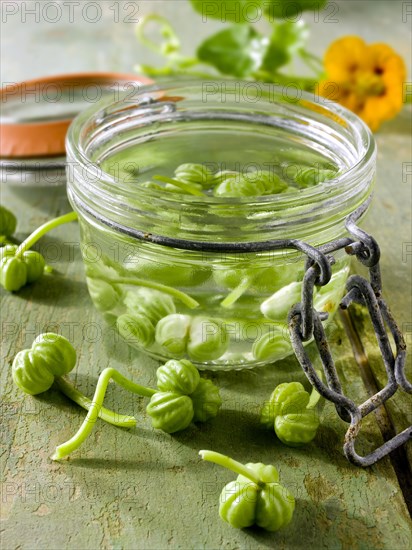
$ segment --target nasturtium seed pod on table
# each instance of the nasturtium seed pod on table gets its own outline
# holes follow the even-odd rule
[[[27,267],[27,282],[29,283],[34,282],[40,278],[44,271],[45,264],[45,260],[43,256],[39,253],[35,251],[29,250],[23,253],[22,258]]]
[[[268,401],[264,403],[261,414],[261,423],[269,429],[274,429],[277,436],[282,442],[290,446],[298,446],[306,444],[313,440],[316,434],[320,423],[318,413],[314,408],[318,400],[319,396],[315,390],[311,393],[316,394],[316,399],[312,398],[309,394],[299,382],[292,382],[278,385],[272,393]]]
[[[205,317],[198,317],[193,319],[190,328],[187,350],[189,356],[192,360],[201,362],[215,360],[222,356],[227,350],[229,343],[229,338],[226,330],[224,326],[216,321]]]
[[[20,290],[27,282],[27,265],[20,258],[4,255],[0,260],[0,283],[7,291],[11,292]]]
[[[44,257],[40,253],[29,250],[24,252],[21,257],[15,255],[18,248],[16,245],[7,245],[0,249],[0,283],[7,291],[17,291],[28,283],[34,282],[40,278],[44,271],[45,263]]]
[[[169,360],[162,366],[158,368],[156,372],[158,389],[164,392],[174,392],[186,395],[192,394],[196,389],[200,380],[200,376],[198,371],[194,365],[190,361],[182,359],[183,360]]]
[[[21,351],[15,356],[12,367],[12,376],[15,383],[24,392],[32,395],[36,395],[48,390],[53,383],[55,377],[60,377],[69,372],[74,368],[76,361],[76,353],[70,342],[64,337],[60,335],[52,333],[45,333],[38,336],[34,341],[31,349]]]
[[[149,347],[154,341],[155,333],[155,329],[150,319],[145,315],[144,315],[137,312],[133,314],[125,313],[118,317],[116,322],[117,330],[122,337],[129,345],[139,347]]]
[[[16,229],[17,224],[17,220],[14,214],[9,210],[3,206],[0,205],[0,237],[9,237],[13,235]]]
[[[218,388],[209,380],[202,379],[194,365],[189,360],[170,360],[157,369],[157,384],[159,391],[152,398],[147,411],[155,419],[154,426],[170,433],[184,429],[192,420],[196,422],[203,422],[216,416],[221,405],[221,400]],[[188,398],[183,400],[178,400],[177,396]],[[187,399],[191,401],[189,405]],[[176,411],[173,410],[174,404]]]
[[[242,464],[228,457],[212,451],[199,451],[202,458],[220,465],[238,474],[237,479],[228,483],[223,489],[220,495],[219,516],[234,528],[242,529],[255,525],[269,531],[276,531],[291,522],[295,506],[295,499],[288,489],[279,483],[279,475],[277,470],[274,466],[257,463]]]
[[[192,400],[188,396],[173,392],[157,392],[152,397],[146,409],[146,411],[151,418],[153,427],[164,431],[168,433],[173,433],[184,429],[188,427],[192,420],[194,415]]]
[[[204,422],[216,416],[221,406],[222,402],[219,392],[219,390],[215,384],[209,380],[201,378],[195,390],[190,395],[192,401],[194,412],[193,422]]]
[[[157,323],[155,339],[158,344],[175,356],[181,356],[185,354],[189,335],[189,330],[191,322],[191,317],[187,315],[177,314],[171,314],[163,318]]]
[[[266,482],[263,488],[249,480],[241,481],[238,479],[227,484],[222,491],[220,498],[220,502],[219,513],[221,518],[227,522],[233,527],[242,529],[249,527],[255,524],[260,527],[268,531],[276,531],[290,523],[293,515],[295,503],[293,495],[282,485],[276,482]],[[253,463],[247,466],[252,470]]]

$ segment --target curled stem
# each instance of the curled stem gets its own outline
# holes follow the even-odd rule
[[[198,452],[202,459],[217,464],[238,474],[244,476],[254,483],[260,486],[262,485],[262,482],[256,474],[245,465],[229,457],[213,451],[206,450],[202,450]]]
[[[106,281],[111,284],[121,284],[138,286],[150,288],[161,291],[179,300],[190,309],[193,309],[199,306],[198,302],[187,294],[180,291],[169,286],[139,278],[125,278],[111,279],[102,277],[101,279]]]
[[[78,220],[77,219],[77,215],[74,211],[64,215],[50,220],[39,227],[20,244],[15,253],[15,257],[21,258],[25,252],[31,248],[39,239],[51,230],[63,224]]]
[[[56,377],[54,384],[59,390],[70,399],[81,407],[88,411],[94,402],[78,390],[73,385],[70,381],[63,377]],[[128,428],[136,426],[136,419],[132,416],[119,414],[111,410],[101,406],[101,409],[98,415],[101,419],[115,426]]]
[[[180,49],[180,42],[178,37],[170,23],[166,18],[158,14],[152,13],[142,18],[136,28],[136,34],[139,41],[153,51],[161,55],[169,55],[176,52]],[[160,32],[165,41],[163,42],[155,41],[148,38],[145,32],[147,26],[151,23],[158,23]]]
[[[141,396],[151,397],[157,391],[150,388],[144,387],[129,380],[123,376],[116,370],[112,368],[107,368],[102,371],[99,377],[93,399],[87,415],[81,426],[75,435],[66,442],[56,447],[55,451],[51,458],[53,460],[60,460],[74,451],[82,444],[91,432],[102,408],[103,401],[107,390],[108,385],[111,379],[126,389]]]

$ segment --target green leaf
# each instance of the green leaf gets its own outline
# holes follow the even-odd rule
[[[277,23],[271,36],[270,40],[263,62],[261,69],[265,70],[271,73],[275,72],[278,68],[289,63],[296,52],[304,47],[309,35],[309,30],[307,25],[303,21],[291,22],[287,21]]]
[[[209,18],[221,20],[221,22],[248,23],[256,22],[260,18],[261,14],[260,10],[264,8],[261,7],[262,0],[190,0],[194,10],[201,14],[202,18],[205,23]]]
[[[325,6],[328,0],[263,0],[262,6],[266,15],[270,20],[286,18],[289,19],[294,18],[294,22],[298,20],[300,15],[303,11],[320,10]]]
[[[213,35],[202,43],[197,50],[197,55],[200,61],[211,65],[218,69],[221,73],[231,75],[238,77],[244,77],[258,69],[261,65],[266,53],[268,45],[268,39],[247,25],[235,25]]]

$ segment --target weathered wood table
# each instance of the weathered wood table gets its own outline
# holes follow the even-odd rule
[[[1,518],[1,547],[5,549],[48,549],[279,548],[408,549],[412,545],[411,523],[407,505],[411,508],[410,447],[364,471],[349,464],[341,452],[346,427],[328,402],[323,409],[321,427],[314,442],[303,449],[288,448],[258,426],[259,407],[278,382],[305,379],[293,359],[264,369],[211,376],[221,388],[224,404],[219,418],[172,436],[153,430],[144,412],[144,400],[134,398],[113,384],[108,390],[107,407],[138,416],[138,428],[124,431],[99,421],[88,441],[68,461],[53,463],[49,458],[55,446],[73,435],[84,418],[84,412],[53,389],[37,398],[25,396],[12,385],[10,369],[13,357],[43,331],[57,331],[71,339],[78,351],[78,364],[71,376],[85,394],[92,396],[98,373],[109,365],[144,383],[153,384],[157,363],[122,344],[95,311],[88,296],[78,244],[78,225],[70,224],[43,239],[39,248],[56,272],[13,295],[1,290],[2,369]],[[217,22],[202,23],[185,1],[164,2],[100,2],[101,17],[92,24],[74,10],[75,23],[70,23],[68,12],[58,21],[50,22],[42,15],[23,18],[22,10],[44,2],[1,3],[18,6],[2,26],[2,84],[42,75],[89,70],[130,70],[136,61],[155,61],[134,39],[134,25],[124,18],[136,6],[140,15],[153,9],[169,17],[184,37],[186,50],[221,24]],[[377,186],[373,205],[364,226],[380,241],[385,296],[408,341],[412,345],[411,270],[411,111],[406,107],[397,119],[383,126],[376,137],[379,149]],[[291,525],[275,534],[254,530],[236,531],[218,518],[218,496],[224,484],[233,478],[229,472],[200,461],[197,450],[209,448],[245,461],[277,464],[283,481],[297,497],[296,512]],[[311,22],[313,50],[322,53],[333,37],[357,33],[369,41],[386,41],[410,60],[409,2],[358,1],[334,2],[335,15]],[[355,361],[347,335],[338,321],[333,350],[347,392],[359,400],[384,382],[384,372],[370,326],[358,317],[354,329],[360,336],[369,359]],[[17,238],[22,239],[37,225],[70,209],[63,188],[41,189],[16,189],[2,183],[2,202],[19,215]],[[404,428],[412,422],[412,398],[401,391],[380,414],[377,422],[373,414],[364,422],[361,448],[366,451],[380,445],[384,436]]]

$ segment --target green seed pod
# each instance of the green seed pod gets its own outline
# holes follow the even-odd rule
[[[215,186],[215,180],[214,175],[210,169],[205,166],[201,164],[186,163],[179,166],[175,169],[175,177],[181,181],[190,183],[199,184],[206,189]]]
[[[235,528],[242,529],[254,525],[255,521],[255,515],[256,503],[259,491],[259,486],[250,481],[236,481],[238,480],[227,483],[221,493],[220,497],[219,514],[221,518]]]
[[[200,267],[192,265],[181,265],[170,263],[161,263],[148,260],[139,257],[130,256],[123,266],[128,269],[129,273],[133,273],[140,277],[167,285],[184,287],[189,286],[196,286],[200,285],[210,277],[211,269],[203,265]]]
[[[11,211],[4,207],[0,205],[0,236],[7,237],[12,236],[16,229],[17,224],[17,220],[15,216]]]
[[[190,328],[189,339],[187,349],[190,358],[200,362],[213,360],[217,359],[223,355],[227,349],[229,344],[229,338],[226,330],[223,325],[212,319],[198,317],[193,320]]]
[[[183,187],[179,187],[170,183],[166,183],[166,184],[163,190],[170,192],[184,194],[188,195],[192,195],[192,193],[188,190],[184,189]],[[190,189],[193,190],[202,191],[202,186],[199,184],[190,184]],[[182,183],[186,183],[184,182],[182,181]]]
[[[155,326],[159,320],[168,315],[177,312],[172,297],[159,291],[146,288],[139,288],[136,290],[128,291],[125,296],[124,303],[129,313],[133,315],[137,314],[146,316],[151,322]]]
[[[81,249],[82,250],[83,260],[85,266],[86,276],[92,278],[115,279],[126,276],[127,277],[127,272],[123,269],[122,265],[103,254],[96,259],[90,259],[87,253],[89,245],[93,246],[93,241],[89,242],[86,242]]]
[[[246,463],[245,466],[257,474],[261,481],[265,483],[272,483],[279,482],[279,473],[276,467],[272,465],[266,465],[262,463]],[[237,476],[237,481],[245,481],[250,482],[250,480],[242,475]]]
[[[185,395],[192,394],[196,389],[200,380],[200,376],[198,371],[194,365],[188,360],[170,360],[157,369],[157,387],[163,392],[173,392]]]
[[[27,268],[27,282],[30,283],[34,282],[40,278],[44,271],[45,263],[44,257],[39,253],[35,251],[30,250],[23,252],[22,258]]]
[[[337,174],[336,170],[313,168],[308,168],[306,169],[302,169],[296,174],[295,179],[296,183],[302,188],[312,187],[322,182],[329,180],[333,180]]]
[[[161,185],[151,181],[147,181],[139,184],[140,186],[146,189],[152,189],[163,192],[165,188],[165,187]]]
[[[38,336],[35,340],[30,350],[24,350],[18,353],[13,361],[12,370],[12,376],[15,383],[24,392],[32,395],[36,395],[48,390],[53,383],[55,377],[58,377],[68,373],[74,368],[76,361],[76,353],[70,342],[62,336],[52,333],[46,333]]]
[[[295,505],[295,499],[288,489],[279,483],[269,483],[261,491],[256,504],[255,517],[255,523],[260,527],[268,531],[273,532],[289,524],[293,516]]]
[[[255,180],[247,175],[249,174],[243,175],[237,172],[236,176],[228,175],[214,190],[214,196],[219,197],[237,197],[262,196],[265,192],[265,185],[259,180]]]
[[[0,260],[1,260],[7,257],[14,257],[17,250],[17,245],[9,244],[8,244],[1,248],[0,249]]]
[[[265,317],[274,321],[281,321],[286,322],[289,311],[292,306],[300,301],[301,299],[302,282],[292,282],[279,290],[261,304],[260,310]]]
[[[264,403],[263,409],[262,409],[260,422],[270,429],[274,428],[275,419],[278,415],[297,412],[296,405],[298,405],[299,410],[305,409],[309,401],[309,396],[300,383],[296,382],[279,384],[272,393],[268,401]]]
[[[290,522],[293,515],[295,504],[294,497],[285,487],[278,483],[279,476],[275,467],[262,464],[249,464],[245,466],[259,476],[261,481],[259,485],[251,481],[243,475],[239,475],[236,481],[231,482],[225,486],[221,494],[219,512],[221,518],[229,523],[233,528],[246,528],[255,524],[269,531],[276,531]]]
[[[152,424],[154,428],[163,430],[168,433],[173,433],[187,428],[191,422],[194,414],[192,400],[187,396],[171,392],[156,392],[151,398],[146,410],[152,420]]]
[[[289,446],[300,446],[308,443],[314,439],[320,424],[319,417],[316,411],[312,409],[307,409],[297,413],[293,413],[282,415],[276,417],[274,426],[277,437],[285,444]]]
[[[308,443],[315,437],[319,424],[319,418],[317,412],[313,409],[308,407],[310,397],[301,384],[297,382],[279,384],[272,393],[268,402],[265,402],[261,414],[260,422],[270,429],[274,429],[279,439],[284,443],[290,446],[299,446]]]
[[[204,422],[216,416],[222,403],[218,388],[209,380],[201,378],[195,390],[190,396],[193,403],[194,413],[193,422]]]
[[[94,304],[98,310],[105,312],[112,310],[119,302],[122,293],[119,291],[118,287],[100,279],[87,278],[87,283],[89,292]]]
[[[228,269],[223,265],[217,267],[213,273],[214,279],[219,286],[232,289],[238,287],[243,281],[250,282],[249,287],[264,292],[274,292],[295,281],[297,277],[296,267],[290,268],[284,266],[263,268],[246,268]]]
[[[19,258],[8,256],[4,256],[0,261],[0,283],[6,290],[11,292],[20,290],[27,282],[27,265]]]
[[[137,312],[138,313],[130,314],[126,313],[118,317],[116,324],[118,332],[129,345],[141,348],[142,347],[149,347],[154,341],[155,329],[152,323],[148,317]]]
[[[213,273],[213,277],[217,284],[223,287],[232,289],[236,287],[240,284],[242,280],[249,278],[249,270],[245,269],[227,269],[223,266],[220,266],[215,269]]]
[[[185,354],[187,345],[191,320],[190,315],[172,314],[165,317],[158,322],[156,329],[155,339],[158,344],[174,355],[180,356]]]
[[[267,171],[256,171],[256,176],[264,187],[264,195],[284,193],[288,188],[288,184],[282,180],[277,174]]]
[[[328,284],[319,288],[319,289],[314,300],[314,308],[318,311],[323,311],[333,315],[337,309],[345,291],[345,283],[347,279],[349,271],[348,267],[334,273]]]
[[[290,354],[292,350],[290,340],[287,334],[286,330],[276,329],[271,327],[270,331],[257,338],[253,344],[252,351],[254,357],[259,360],[267,360],[272,361],[280,359]]]

